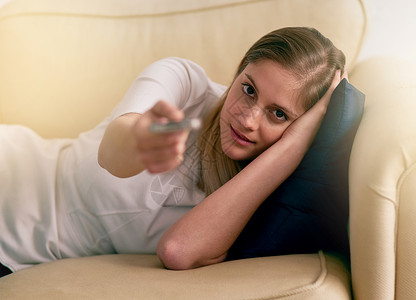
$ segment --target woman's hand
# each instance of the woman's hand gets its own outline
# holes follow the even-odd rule
[[[146,169],[152,173],[158,173],[168,171],[176,167],[182,162],[185,149],[185,144],[188,134],[185,130],[167,133],[150,133],[149,128],[150,124],[154,122],[181,121],[184,117],[183,112],[179,109],[164,101],[160,101],[143,114],[130,113],[119,117],[111,122],[107,128],[99,148],[98,159],[100,165],[114,175],[118,177],[128,177],[136,175]]]
[[[166,102],[160,101],[153,107],[142,115],[136,122],[134,128],[134,132],[136,136],[136,144],[138,155],[142,163],[149,172],[154,173],[158,173],[168,171],[178,166],[183,160],[183,155],[186,149],[186,142],[188,135],[188,131],[183,130],[166,133],[150,133],[149,126],[155,122],[165,123],[169,121],[180,121],[185,117],[182,111]]]
[[[296,143],[297,142],[299,143],[299,147],[306,147],[305,151],[312,142],[320,126],[322,120],[326,113],[327,108],[331,98],[333,92],[337,86],[340,82],[342,78],[347,78],[347,74],[345,71],[341,79],[341,71],[338,70],[335,75],[331,84],[327,91],[321,99],[287,128],[281,138],[276,144],[285,140],[290,139]]]

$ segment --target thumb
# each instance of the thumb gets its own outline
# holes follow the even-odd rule
[[[157,102],[150,110],[154,117],[160,119],[166,119],[172,121],[180,121],[184,118],[184,114],[183,111],[168,102],[162,100],[158,102]]]

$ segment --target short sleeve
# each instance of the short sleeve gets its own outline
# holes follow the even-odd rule
[[[127,113],[142,113],[148,110],[159,100],[165,100],[182,109],[187,105],[189,101],[197,101],[203,97],[210,85],[210,81],[202,67],[188,60],[179,58],[172,57],[157,61],[143,70],[133,83],[120,103],[116,106],[111,115],[111,119]]]

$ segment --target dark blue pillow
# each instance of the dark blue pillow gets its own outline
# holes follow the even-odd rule
[[[314,140],[300,164],[291,176],[268,197],[255,213],[229,251],[228,259],[238,259],[252,257],[301,253],[310,253],[321,250],[339,253],[348,258],[349,254],[348,224],[349,212],[348,171],[350,153],[355,134],[362,116],[365,96],[344,78],[334,91],[325,116]]]

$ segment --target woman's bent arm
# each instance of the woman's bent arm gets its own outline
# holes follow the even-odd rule
[[[233,178],[195,207],[168,229],[159,242],[157,249],[157,254],[166,267],[172,269],[188,269],[223,261],[226,257],[228,250],[236,239],[253,214],[259,206],[296,168],[302,159],[318,130],[333,90],[340,80],[338,75],[332,87],[318,103],[287,128],[283,137],[275,144],[265,151]]]
[[[267,150],[228,182],[195,207],[168,230],[159,242],[157,250],[158,256],[168,269],[188,269],[223,261],[226,257],[228,250],[231,246],[258,207],[267,197],[295,168],[299,162],[300,153],[295,154],[288,143],[271,152]],[[279,161],[278,156],[286,156],[284,164]],[[275,165],[280,165],[277,173]]]

